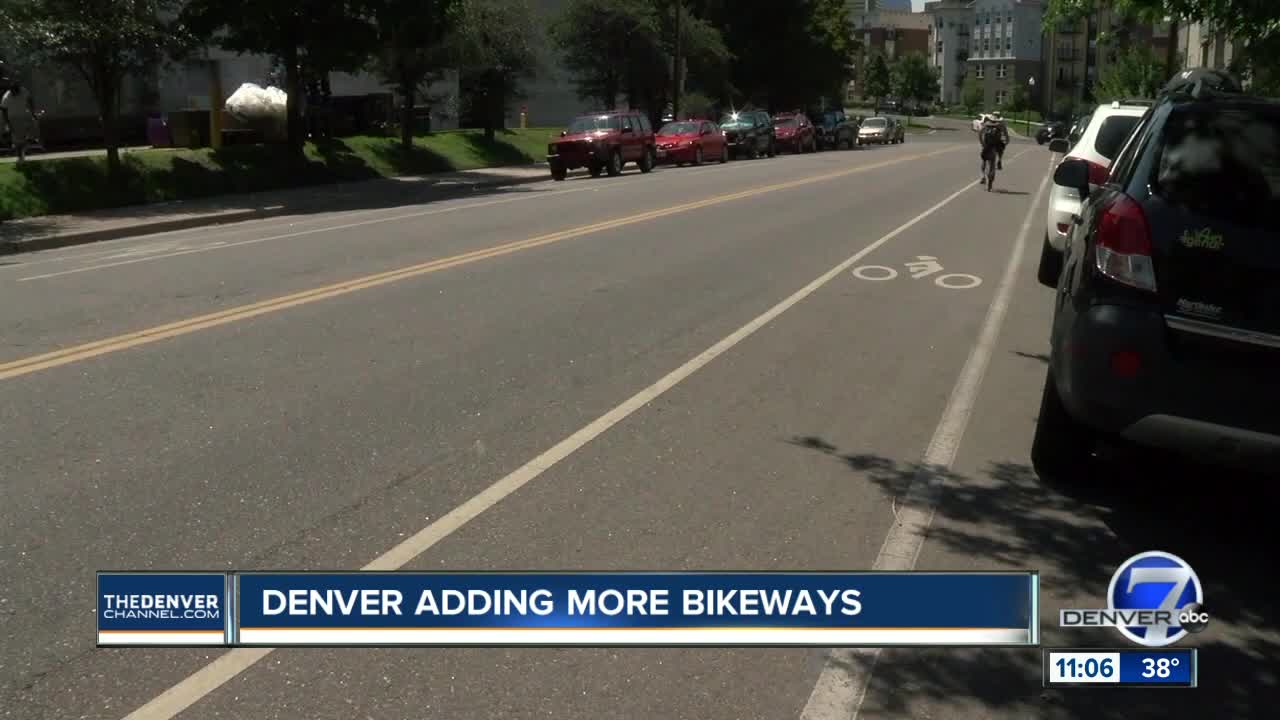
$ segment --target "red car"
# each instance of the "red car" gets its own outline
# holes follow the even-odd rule
[[[722,163],[727,162],[729,156],[725,135],[716,124],[703,120],[686,120],[666,123],[658,132],[656,138],[657,154],[660,162],[670,162],[680,166],[686,164],[701,165],[705,159],[714,159]]]
[[[561,137],[549,144],[547,158],[553,180],[564,180],[569,170],[586,167],[594,178],[604,172],[611,176],[619,175],[627,162],[634,162],[644,174],[653,169],[657,159],[656,141],[646,114],[636,111],[611,111],[578,117],[561,133]]]
[[[818,145],[815,127],[804,113],[794,112],[775,115],[773,120],[777,144],[782,148],[795,152],[816,152]]]

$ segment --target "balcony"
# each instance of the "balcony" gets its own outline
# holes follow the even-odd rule
[[[1058,61],[1067,62],[1077,62],[1083,59],[1083,53],[1078,50],[1070,48],[1058,48],[1055,53],[1055,57]]]

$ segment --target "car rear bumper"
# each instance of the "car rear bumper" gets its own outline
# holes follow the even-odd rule
[[[1054,346],[1054,378],[1064,406],[1075,419],[1096,430],[1148,446],[1196,456],[1221,465],[1280,472],[1280,386],[1271,370],[1280,359],[1280,349],[1206,337],[1198,332],[1186,332],[1174,317],[1174,328],[1158,310],[1102,304],[1072,318]],[[1138,369],[1130,373],[1121,372],[1118,365],[1132,368],[1135,355]]]
[[[1072,221],[1072,217],[1079,214],[1082,204],[1076,191],[1065,187],[1054,184],[1051,189],[1046,218],[1046,230],[1050,246],[1058,252],[1064,252],[1068,233],[1061,228],[1069,228]]]
[[[668,163],[685,163],[694,161],[695,155],[693,146],[678,147],[666,148],[658,147],[656,151],[659,162]]]

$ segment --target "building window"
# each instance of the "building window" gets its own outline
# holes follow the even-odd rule
[[[977,64],[975,70],[975,77],[978,79],[984,79],[984,66],[981,64]]]
[[[983,50],[984,52],[989,50],[990,48],[990,40],[984,38],[983,43]]]
[[[995,97],[995,101],[997,106],[1002,106],[1005,104],[1007,97],[1007,92],[1002,89],[997,91]]]
[[[1003,63],[999,63],[996,68],[996,77],[1002,79],[1007,78],[1007,66]]]
[[[1006,40],[1006,51],[1012,51],[1013,44],[1011,38],[1007,39]]]

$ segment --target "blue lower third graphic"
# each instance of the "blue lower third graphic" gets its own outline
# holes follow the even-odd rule
[[[1095,685],[1119,687],[1196,687],[1198,676],[1198,654],[1196,649],[1165,650],[1111,649],[1064,649],[1044,650],[1044,681],[1046,686],[1074,686]]]
[[[1022,646],[1038,644],[1038,577],[1032,573],[300,573],[288,574],[248,573],[233,575],[236,619],[232,643],[245,646],[509,646],[532,645],[561,646]]]
[[[229,639],[231,611],[227,604],[229,583],[226,575],[219,573],[99,573],[97,580],[97,645],[102,646],[224,646]]]

